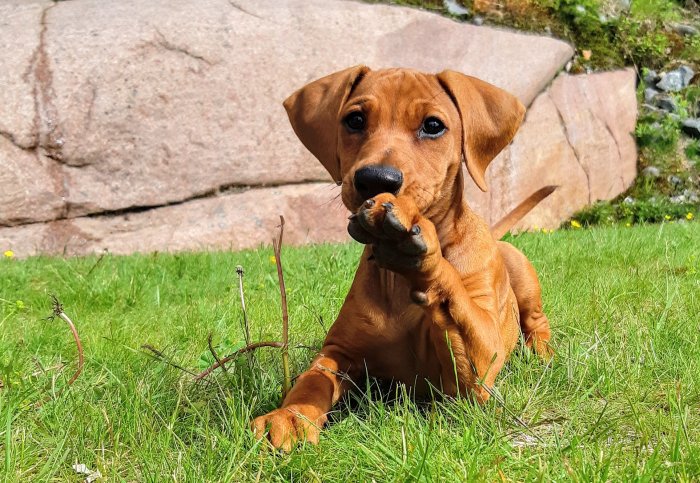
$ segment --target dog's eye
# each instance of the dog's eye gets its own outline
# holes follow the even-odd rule
[[[445,125],[438,119],[434,117],[429,117],[424,120],[419,133],[419,137],[437,138],[443,134],[446,130]]]
[[[357,132],[362,131],[365,127],[366,120],[364,114],[358,110],[347,115],[344,120],[344,123],[348,129],[352,132]]]

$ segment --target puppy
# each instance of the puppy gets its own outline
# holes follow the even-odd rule
[[[485,82],[450,70],[434,75],[406,69],[371,70],[364,66],[356,66],[314,81],[291,95],[284,103],[293,129],[301,141],[342,187],[342,201],[352,213],[347,230],[354,239],[366,245],[349,294],[327,336],[322,349],[285,398],[282,407],[252,421],[257,437],[267,436],[273,445],[288,452],[300,438],[316,443],[330,409],[350,386],[367,374],[408,384],[418,397],[428,396],[434,387],[448,395],[463,394],[480,403],[487,401],[497,375],[522,334],[525,344],[544,357],[549,355],[550,326],[542,308],[540,287],[535,270],[524,255],[508,243],[497,241],[515,222],[554,189],[547,186],[531,196],[492,229],[468,207],[464,195],[463,161],[476,186],[486,191],[485,172],[490,162],[510,142],[524,117],[525,108],[513,95]]]

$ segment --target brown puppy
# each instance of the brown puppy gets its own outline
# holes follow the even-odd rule
[[[374,71],[360,65],[311,82],[284,101],[293,128],[304,145],[317,157],[342,188],[342,200],[353,214],[347,229],[354,239],[367,245],[349,293],[319,355],[299,378],[280,408],[254,420],[253,428],[259,438],[266,434],[274,446],[289,451],[300,438],[316,443],[327,413],[354,381],[368,375],[399,381],[412,386],[417,396],[429,395],[432,386],[449,395],[467,394],[479,402],[487,401],[493,382],[522,333],[526,344],[544,356],[549,353],[550,325],[543,312],[537,275],[527,258],[511,245],[497,241],[514,221],[553,190],[541,189],[492,230],[466,205],[461,167],[462,159],[476,184],[486,191],[484,176],[488,164],[510,142],[523,119],[525,108],[515,97],[483,81],[448,70],[434,76],[400,68]]]

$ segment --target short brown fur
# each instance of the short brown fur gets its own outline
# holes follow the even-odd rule
[[[366,245],[348,296],[319,353],[307,371],[301,374],[280,408],[255,419],[252,426],[259,438],[266,434],[273,446],[289,451],[301,438],[316,443],[330,409],[353,383],[367,374],[409,384],[418,397],[429,396],[433,387],[449,395],[464,394],[483,404],[489,398],[495,379],[522,334],[525,344],[544,357],[549,357],[550,327],[542,308],[540,288],[535,270],[525,256],[510,244],[496,240],[487,224],[469,208],[465,200],[461,163],[464,158],[473,181],[486,191],[485,170],[494,157],[510,142],[522,121],[525,109],[515,97],[483,81],[451,71],[431,75],[404,69],[371,70],[359,65],[312,82],[290,96],[284,103],[297,136],[342,186],[342,201],[353,214],[348,231]],[[404,182],[398,194],[381,193],[368,202],[356,191],[353,181],[356,170],[374,164],[389,165],[403,172]],[[549,188],[536,192],[495,228],[499,236],[553,189]],[[448,128],[442,136],[428,140],[416,134],[427,116],[439,117]],[[364,132],[350,132],[341,121],[353,110],[361,110],[368,121]],[[417,240],[422,251],[415,253],[406,243]]]

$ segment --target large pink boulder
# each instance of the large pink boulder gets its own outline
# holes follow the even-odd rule
[[[20,257],[39,253],[84,254],[108,249],[114,252],[250,247],[269,240],[280,213],[288,217],[288,241],[299,243],[346,239],[342,208],[332,198],[338,194],[323,169],[295,138],[280,101],[307,81],[359,62],[373,67],[404,66],[433,72],[448,68],[480,77],[515,93],[531,110],[519,136],[488,172],[492,190],[484,196],[469,183],[468,193],[478,211],[493,220],[545,181],[562,185],[555,204],[542,206],[526,223],[553,226],[589,201],[614,196],[633,178],[636,156],[631,136],[636,114],[633,73],[627,71],[580,77],[556,76],[573,53],[569,44],[549,38],[463,24],[415,9],[337,0],[149,0],[43,2],[27,0],[0,3],[0,131],[0,249],[13,249]]]

